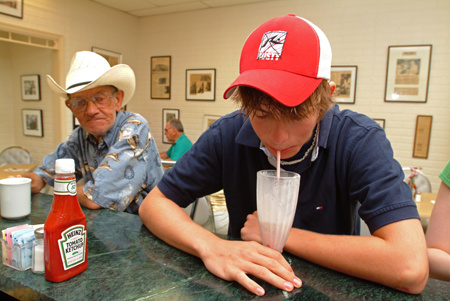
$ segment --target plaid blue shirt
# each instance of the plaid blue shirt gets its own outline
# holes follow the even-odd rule
[[[61,158],[71,158],[75,160],[76,175],[77,181],[84,179],[84,193],[92,201],[105,208],[137,214],[138,208],[149,191],[157,185],[163,174],[162,166],[158,150],[147,122],[141,115],[130,112],[119,111],[114,126],[98,141],[90,134],[79,127],[72,132],[67,140],[58,145],[56,151],[46,156],[43,161],[43,165],[34,171],[50,185],[54,186],[55,160]]]

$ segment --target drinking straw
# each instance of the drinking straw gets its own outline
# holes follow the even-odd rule
[[[280,175],[280,152],[278,149],[277,154],[277,178],[279,181]]]

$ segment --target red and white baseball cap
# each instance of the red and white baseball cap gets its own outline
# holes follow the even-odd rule
[[[314,24],[303,18],[291,14],[275,18],[264,23],[253,31],[247,39],[242,50],[240,62],[240,74],[237,78],[224,93],[224,99],[229,98],[238,86],[247,86],[255,88],[269,95],[284,105],[290,107],[297,106],[307,99],[324,79],[330,80],[330,74],[332,54],[330,44],[324,33]]]

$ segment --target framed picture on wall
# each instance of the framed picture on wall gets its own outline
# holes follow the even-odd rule
[[[203,131],[206,131],[212,123],[213,123],[222,116],[214,115],[204,115],[203,120]]]
[[[216,69],[186,69],[186,100],[196,100],[215,101],[215,87]]]
[[[416,125],[414,141],[413,156],[415,158],[422,158],[427,159],[429,150],[431,132],[432,120],[433,116],[422,115],[418,115],[416,121]]]
[[[386,77],[385,96],[385,102],[404,102],[425,103],[427,99],[431,59],[432,45],[415,45],[411,46],[389,46],[388,51],[387,73]]]
[[[335,82],[336,88],[333,94],[333,98],[337,103],[350,104],[355,104],[356,83],[357,71],[357,66],[331,66],[331,81]]]
[[[376,118],[372,119],[379,125],[380,125],[381,128],[385,129],[385,119],[374,119]]]
[[[25,100],[39,100],[41,99],[40,88],[40,76],[37,74],[33,75],[22,75],[21,78],[21,89],[22,99]]]
[[[42,114],[42,110],[36,109],[22,109],[23,132],[24,135],[29,136],[34,136],[43,137],[43,127]]]
[[[162,115],[162,119],[163,139],[163,143],[171,144],[173,142],[168,141],[166,136],[165,135],[165,127],[168,121],[172,119],[180,119],[180,110],[178,109],[163,109],[162,111],[163,117]]]
[[[106,59],[110,65],[111,67],[122,63],[122,54],[117,52],[107,50],[92,46],[92,52],[94,52],[100,55]]]
[[[151,81],[150,85],[151,93],[151,99],[171,99],[171,56],[156,56],[151,58]]]
[[[15,0],[13,1],[0,1],[0,13],[11,16],[23,19],[23,0]]]

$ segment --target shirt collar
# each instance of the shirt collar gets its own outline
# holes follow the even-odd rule
[[[244,145],[246,146],[258,148],[260,144],[260,140],[258,136],[256,134],[252,126],[249,118],[243,120],[243,122],[244,122],[235,139],[235,142],[238,144]],[[244,116],[240,117],[244,119]]]

